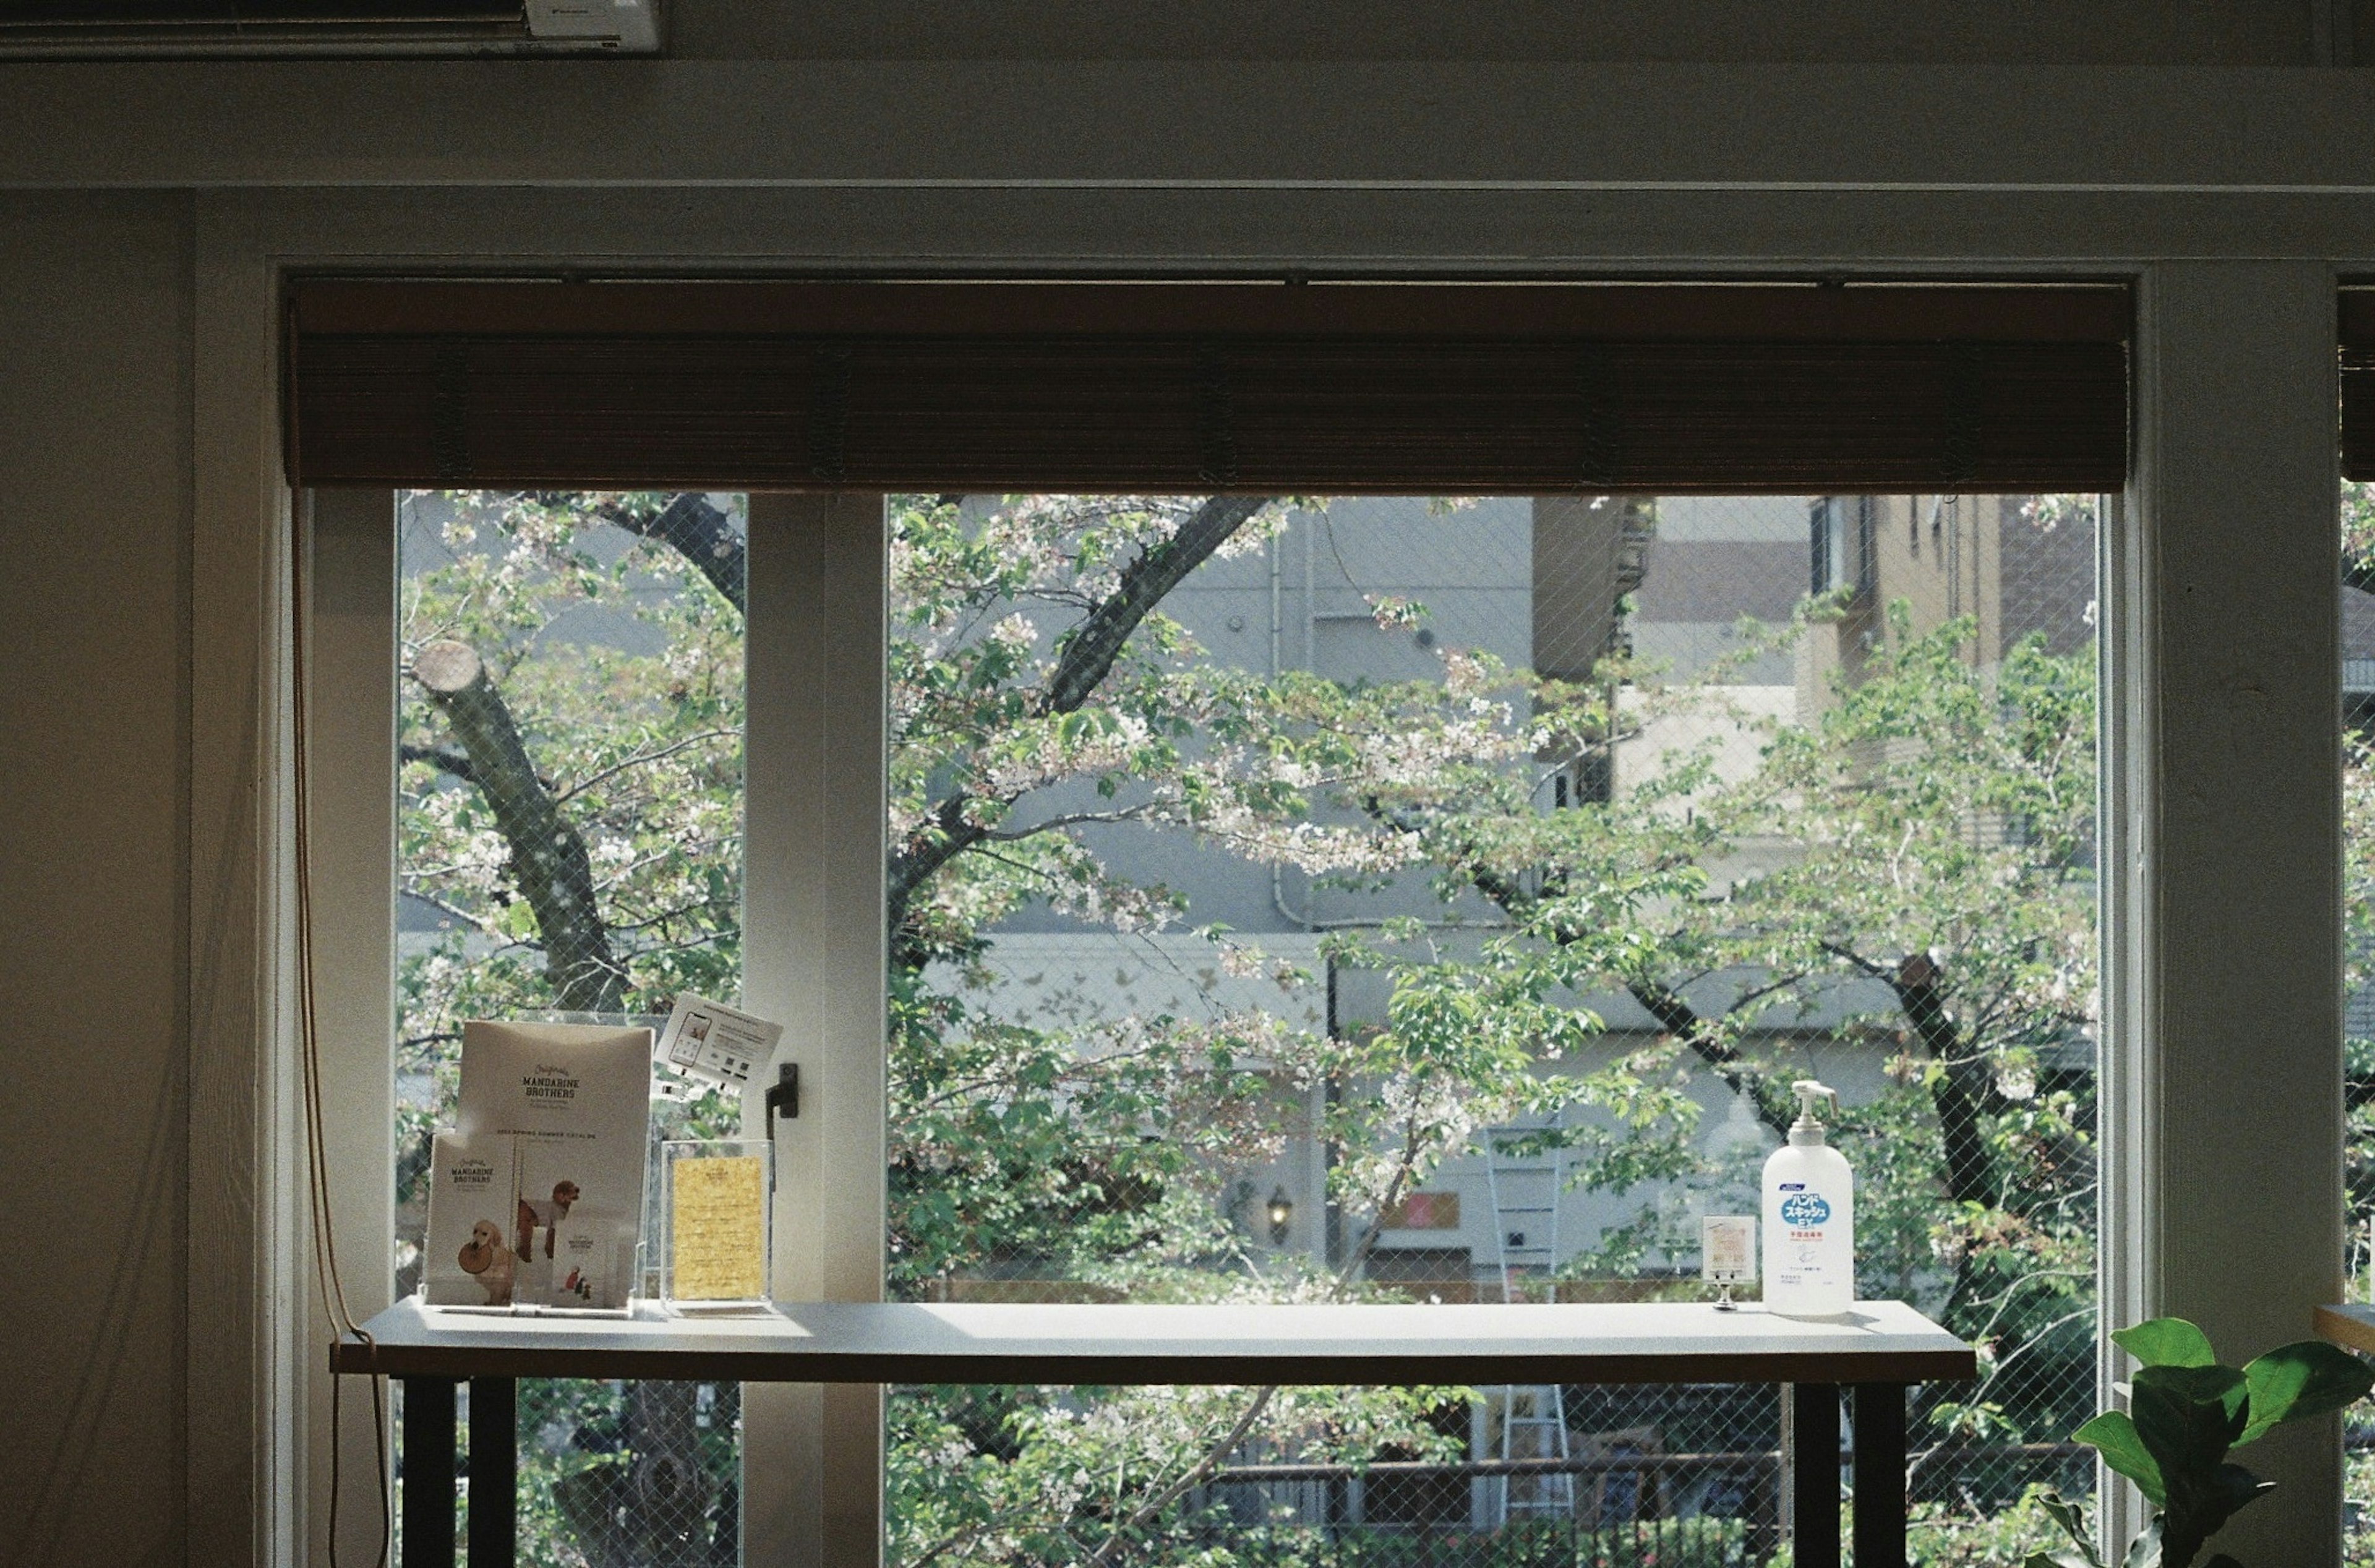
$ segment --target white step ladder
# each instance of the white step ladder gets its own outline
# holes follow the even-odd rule
[[[1557,1129],[1555,1120],[1539,1126],[1506,1126],[1482,1129],[1502,1299],[1507,1303],[1522,1301],[1521,1270],[1537,1268],[1546,1275],[1558,1261],[1558,1210],[1566,1178],[1565,1148],[1527,1149],[1531,1137]],[[1486,1452],[1494,1461],[1570,1458],[1562,1386],[1550,1385],[1506,1385],[1486,1391]],[[1488,1477],[1483,1499],[1486,1528],[1497,1528],[1518,1518],[1573,1518],[1576,1497],[1574,1474],[1564,1472]]]

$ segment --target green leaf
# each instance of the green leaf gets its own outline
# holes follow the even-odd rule
[[[2074,1549],[2046,1552],[2034,1552],[2025,1560],[2022,1568],[2103,1568],[2098,1561],[2090,1554],[2084,1554]]]
[[[2075,1544],[2092,1555],[2092,1540],[2082,1511],[2077,1505],[2063,1498],[2056,1491],[2049,1491],[2038,1495],[2038,1505],[2063,1531]]]
[[[2166,1490],[2159,1465],[2145,1443],[2135,1423],[2126,1412],[2107,1411],[2094,1417],[2073,1433],[2073,1441],[2097,1447],[2108,1468],[2135,1482],[2148,1500],[2157,1507],[2166,1503]]]
[[[2215,1554],[2202,1568],[2242,1568],[2241,1564],[2235,1559],[2224,1553]]]
[[[2121,1560],[2121,1568],[2159,1568],[2161,1558],[2161,1544],[2165,1521],[2163,1516],[2156,1515],[2148,1525],[2134,1537]]]
[[[2133,1380],[2129,1409],[2136,1428],[2174,1492],[2179,1472],[2205,1473],[2219,1463],[2244,1426],[2249,1394],[2242,1372],[2230,1366],[2155,1366],[2142,1368]]]
[[[2217,1406],[2227,1411],[2241,1410],[2248,1396],[2245,1374],[2240,1369],[2219,1364],[2203,1365],[2158,1365],[2141,1368],[2132,1380],[2131,1387],[2150,1387],[2194,1403]]]
[[[2164,1568],[2187,1568],[2207,1539],[2222,1528],[2236,1512],[2275,1487],[2237,1464],[2221,1464],[2206,1472],[2191,1471],[2170,1477],[2170,1500],[2164,1516]]]
[[[2375,1370],[2338,1346],[2315,1339],[2283,1346],[2254,1360],[2244,1369],[2250,1397],[2249,1422],[2235,1444],[2248,1444],[2279,1422],[2324,1414],[2358,1401],[2375,1385]]]
[[[2176,1316],[2148,1320],[2113,1333],[2110,1338],[2145,1366],[2196,1367],[2215,1365],[2217,1358],[2204,1332],[2189,1321]]]

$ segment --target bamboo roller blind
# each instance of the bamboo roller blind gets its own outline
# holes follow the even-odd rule
[[[872,283],[481,283],[311,280],[291,287],[289,319],[288,457],[295,484],[1310,493],[1780,492],[2117,489],[2127,475],[2129,294],[2119,287]]]

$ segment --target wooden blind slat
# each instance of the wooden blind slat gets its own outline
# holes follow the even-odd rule
[[[2125,295],[2099,289],[1938,289],[1938,319],[1924,322],[1919,289],[1637,290],[1530,289],[974,287],[762,286],[482,286],[341,284],[299,291],[292,312],[291,467],[296,483],[616,488],[807,488],[1467,493],[2103,489],[2124,483],[2127,457]],[[734,320],[809,330],[759,332]]]

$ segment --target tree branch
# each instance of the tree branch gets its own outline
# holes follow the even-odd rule
[[[1266,498],[1223,497],[1208,498],[1171,537],[1148,548],[1123,572],[1117,588],[1064,638],[1054,671],[1032,707],[1039,717],[1078,712],[1109,674],[1130,636],[1172,590],[1270,502]],[[895,962],[913,961],[912,943],[900,940],[910,904],[919,889],[951,859],[983,841],[989,831],[966,818],[973,796],[961,789],[937,804],[924,826],[890,855],[885,896]]]
[[[598,771],[559,794],[558,802],[565,802],[603,782],[632,768],[665,759],[705,740],[741,734],[738,729],[720,728],[698,733],[655,750],[636,754]]]
[[[1083,811],[1059,814],[1037,820],[1028,827],[1011,830],[1002,829],[987,831],[982,835],[987,841],[1001,843],[1019,843],[1049,831],[1083,824],[1112,824],[1142,820],[1169,803],[1156,801],[1103,811]]]
[[[1996,1183],[1997,1161],[1988,1147],[1983,1123],[1985,1114],[2003,1109],[2003,1099],[1985,1068],[1969,1058],[1965,1034],[1944,1003],[1943,970],[1927,952],[1908,953],[1892,970],[1837,943],[1826,941],[1823,948],[1869,976],[1887,984],[1925,1054],[1939,1066],[1929,1093],[1937,1118],[1949,1201],[1992,1208],[2004,1198]],[[1944,1310],[1951,1313],[1966,1303],[1976,1278],[1968,1248],[1957,1255]]]
[[[1147,548],[1123,572],[1116,591],[1095,605],[1065,639],[1054,670],[1033,708],[1042,717],[1073,712],[1083,706],[1110,672],[1132,633],[1173,589],[1270,502],[1267,497],[1212,497],[1204,501],[1169,538]],[[699,493],[679,495],[656,513],[623,504],[598,504],[596,514],[631,533],[668,543],[739,611],[747,609],[747,547],[726,513]],[[898,938],[916,892],[948,862],[990,835],[965,817],[971,795],[961,790],[938,803],[925,827],[890,855],[885,902],[896,955],[906,948]]]
[[[470,760],[467,752],[456,747],[424,746],[407,743],[399,746],[399,760],[405,762],[427,762],[448,775],[466,782],[476,782]]]
[[[733,529],[728,514],[710,502],[705,494],[691,492],[675,496],[667,506],[655,513],[614,501],[595,506],[595,515],[631,533],[671,545],[739,613],[746,613],[748,553],[746,540]]]
[[[987,1530],[998,1520],[993,1518],[985,1518],[964,1526],[942,1538],[907,1563],[905,1568],[923,1568],[953,1549],[968,1542]]]
[[[1414,1114],[1404,1121],[1405,1142],[1397,1161],[1397,1167],[1369,1220],[1354,1245],[1349,1249],[1332,1285],[1332,1293],[1341,1297],[1364,1269],[1382,1233],[1388,1217],[1397,1208],[1414,1172],[1421,1147],[1419,1126]]]
[[[445,901],[419,890],[417,887],[408,886],[402,889],[405,893],[435,910],[462,923],[471,929],[485,934],[485,923],[481,918]]]
[[[1112,1531],[1082,1568],[1105,1568],[1117,1560],[1129,1535],[1211,1475],[1243,1441],[1275,1396],[1277,1386],[1262,1386],[1229,1431],[1177,1480],[1146,1500]]]
[[[1761,1123],[1786,1138],[1792,1117],[1787,1112],[1772,1106],[1760,1092],[1758,1080],[1745,1067],[1740,1053],[1721,1038],[1712,1024],[1674,990],[1651,982],[1637,980],[1625,983],[1629,994],[1658,1020],[1660,1027],[1689,1047],[1734,1093],[1746,1097]]]
[[[1948,1195],[1955,1201],[1992,1206],[2000,1197],[1994,1181],[1995,1164],[1987,1145],[1981,1118],[1997,1108],[1998,1091],[1984,1068],[1966,1060],[1962,1032],[1946,1007],[1941,986],[1942,973],[1926,953],[1907,956],[1888,980],[1905,1015],[1928,1055],[1940,1066],[1932,1091],[1946,1166]]]
[[[1077,711],[1104,679],[1130,635],[1171,591],[1269,502],[1263,498],[1222,496],[1208,499],[1170,538],[1147,549],[1122,573],[1117,588],[1064,639],[1063,651],[1038,707],[1042,713],[1056,714]]]

